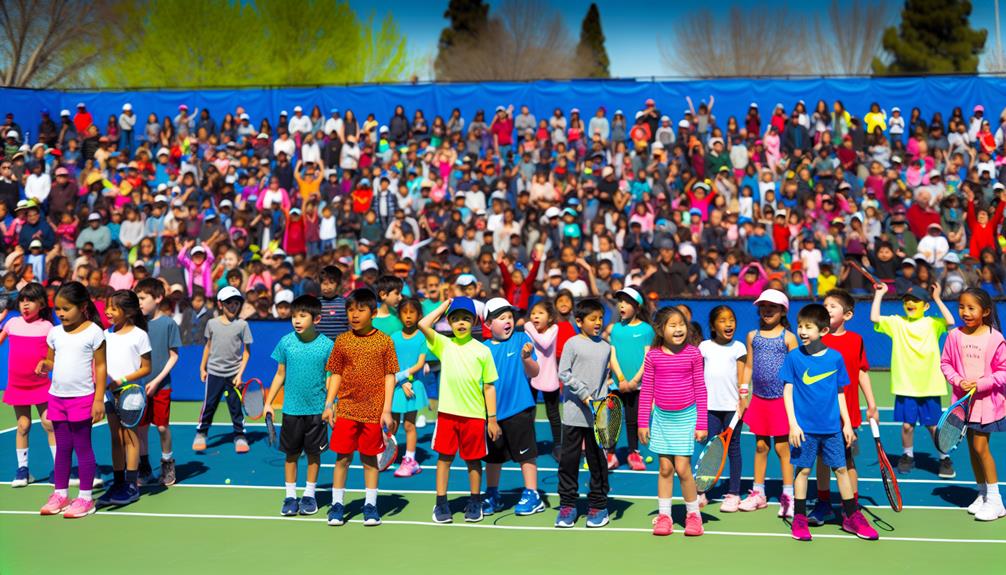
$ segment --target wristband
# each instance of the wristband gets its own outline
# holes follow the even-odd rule
[[[120,381],[120,386],[123,387],[127,385],[128,381],[129,380],[125,377],[123,377]]]
[[[492,418],[496,418],[496,414],[488,414],[487,417],[487,419]]]

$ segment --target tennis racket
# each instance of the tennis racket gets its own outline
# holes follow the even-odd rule
[[[895,512],[899,512],[903,509],[902,501],[895,473],[888,459],[881,442],[878,423],[871,418],[869,421],[872,434],[876,444],[878,463],[885,492],[891,507]]]
[[[264,414],[265,398],[265,389],[261,381],[257,378],[253,378],[234,388],[241,402],[245,414],[249,419],[256,420],[262,418]]]
[[[872,283],[875,289],[880,285],[884,283],[876,277],[865,269],[861,264],[853,259],[850,259],[846,261],[865,278]]]
[[[964,396],[952,404],[942,415],[937,425],[936,432],[936,442],[938,450],[944,454],[948,454],[957,448],[967,431],[967,424],[975,389],[973,389]]]
[[[706,444],[695,465],[693,473],[698,491],[704,493],[713,487],[719,479],[725,466],[729,446],[735,426],[739,420],[739,414],[735,413],[726,430],[714,437]]]
[[[115,391],[115,395],[116,399],[115,404],[115,409],[121,426],[127,428],[133,428],[137,426],[143,418],[146,406],[146,395],[143,388],[139,384],[127,384]]]
[[[597,443],[603,450],[609,450],[615,447],[619,437],[623,420],[623,405],[619,397],[614,394],[609,394],[603,399],[589,402],[594,419],[594,432]]]
[[[394,435],[390,434],[387,429],[383,429],[384,435],[385,449],[377,457],[377,463],[379,471],[384,471],[390,467],[397,458],[398,452],[398,445]]]
[[[265,423],[267,431],[267,440],[270,447],[275,447],[277,438],[273,419],[273,415],[270,413],[265,416]]]

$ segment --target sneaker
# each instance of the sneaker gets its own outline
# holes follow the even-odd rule
[[[741,501],[740,497],[735,494],[727,494],[723,499],[721,504],[720,511],[726,513],[738,512]]]
[[[857,537],[868,540],[876,540],[880,537],[877,532],[869,523],[861,511],[858,510],[843,520],[842,525],[843,530],[856,535]]]
[[[951,479],[956,477],[956,472],[950,459],[946,457],[943,457],[940,462],[938,472],[939,477],[945,479]]]
[[[46,516],[51,515],[57,515],[63,513],[70,505],[69,499],[53,492],[48,499],[45,505],[40,510],[40,515]]]
[[[288,497],[284,499],[283,505],[281,511],[281,515],[286,516],[294,516],[298,515],[299,511],[299,506],[298,499],[294,497]]]
[[[898,473],[902,474],[906,474],[910,472],[914,467],[914,457],[904,454],[897,460],[897,469]]]
[[[748,495],[738,506],[739,510],[745,512],[759,510],[767,507],[767,500],[764,493],[753,491],[755,490],[750,490]]]
[[[993,521],[1006,516],[1006,508],[1001,501],[987,500],[975,514],[975,519],[979,521]]]
[[[821,500],[817,500],[811,512],[807,517],[807,522],[811,525],[816,526],[820,526],[835,520],[835,515],[832,507],[829,502]]]
[[[330,509],[327,515],[327,523],[331,526],[340,526],[344,524],[344,507],[342,503],[333,503],[330,507]]]
[[[381,517],[375,505],[371,504],[365,504],[363,508],[364,526],[377,526],[381,524]]]
[[[138,481],[137,486],[143,486],[152,483],[153,471],[149,463],[145,464],[141,463],[138,469]]]
[[[627,458],[627,461],[631,470],[636,471],[645,471],[646,467],[645,463],[642,457],[637,450],[629,454]]]
[[[313,497],[303,496],[299,502],[299,515],[313,515],[317,513],[318,507],[316,499]]]
[[[975,515],[978,511],[984,504],[986,501],[985,495],[979,494],[974,501],[967,508],[967,512],[972,515]]]
[[[28,467],[24,466],[17,469],[13,480],[11,483],[11,487],[16,488],[24,487],[35,480],[30,475]]]
[[[197,432],[195,435],[192,446],[192,450],[198,452],[204,451],[206,448],[206,434]]]
[[[788,518],[792,519],[794,515],[794,508],[793,497],[786,494],[782,494],[779,500],[780,504],[780,508],[777,516],[781,518]]]
[[[135,484],[125,483],[118,492],[113,492],[110,501],[112,505],[126,505],[139,500],[140,496],[140,492],[138,488]]]
[[[114,483],[97,499],[96,503],[97,507],[103,507],[112,505],[112,498],[117,497],[119,492],[124,488],[124,484],[118,484]]]
[[[405,457],[394,473],[394,477],[410,477],[419,473],[421,473],[422,469],[414,459],[409,457]]]
[[[558,511],[557,517],[555,523],[555,527],[560,528],[573,528],[578,517],[576,507],[570,506],[562,506]]]
[[[175,462],[172,458],[171,460],[161,462],[161,470],[160,485],[169,486],[176,484],[176,475]]]
[[[234,439],[235,452],[239,454],[247,453],[250,449],[247,440],[244,436],[239,436]]]
[[[661,514],[653,519],[653,535],[658,536],[668,536],[672,534],[673,530],[673,519],[668,515]]]
[[[698,502],[699,506],[700,509],[704,508],[708,503],[708,499],[705,493],[699,493],[697,497]]]
[[[704,532],[702,519],[700,512],[694,512],[687,514],[685,524],[685,536],[701,536]]]
[[[543,512],[545,509],[545,505],[540,496],[536,490],[525,489],[522,493],[521,497],[514,509],[515,514],[519,516],[525,516]]]
[[[96,475],[95,474],[92,484],[92,489],[99,489],[104,485],[103,480],[100,476]]]
[[[466,505],[464,513],[464,518],[466,522],[479,522],[483,520],[484,515],[483,504],[471,498]]]
[[[588,515],[586,525],[589,528],[599,528],[609,524],[609,514],[607,509],[602,509],[590,508],[588,511]]]
[[[63,514],[64,519],[71,519],[82,518],[95,513],[96,509],[94,501],[90,499],[76,498],[70,504]]]
[[[417,416],[417,419],[415,424],[416,428],[424,428],[427,424],[427,418],[423,415],[421,414]]]
[[[609,470],[613,470],[617,468],[620,464],[618,459],[614,452],[609,452],[607,455],[607,465]]]
[[[453,519],[448,503],[443,503],[434,507],[432,519],[436,523],[444,524],[448,523],[452,523]]]
[[[491,493],[487,492],[483,498],[481,505],[483,515],[487,516],[502,511],[505,506],[498,491],[495,490]],[[466,514],[466,521],[467,519],[467,512]]]
[[[794,516],[791,525],[791,531],[793,539],[801,541],[811,541],[812,537],[809,529],[807,515],[799,514]]]

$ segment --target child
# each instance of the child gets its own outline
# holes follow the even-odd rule
[[[747,356],[746,346],[733,338],[736,332],[736,316],[730,307],[721,305],[711,309],[709,317],[710,339],[702,342],[698,348],[704,359],[704,377],[707,389],[708,427],[709,435],[714,436],[724,431],[740,408],[740,400],[738,384],[741,379]],[[720,509],[723,513],[739,511],[742,462],[740,442],[742,422],[737,422],[728,449],[730,470],[728,490],[722,501]],[[699,497],[700,506],[705,504],[706,496],[703,492]]]
[[[578,478],[580,454],[583,445],[590,475],[589,508],[586,526],[590,528],[604,527],[610,521],[607,509],[608,470],[603,454],[592,431],[593,421],[590,402],[607,396],[611,347],[602,337],[604,320],[604,305],[596,298],[588,298],[577,303],[574,314],[580,333],[567,341],[559,366],[559,378],[563,384],[563,404],[562,449],[559,467],[559,484],[560,506],[555,524],[558,528],[572,528],[577,520]]]
[[[61,287],[55,297],[56,314],[62,324],[49,331],[46,341],[49,349],[46,358],[40,361],[36,369],[37,374],[52,373],[52,384],[49,390],[48,417],[52,423],[57,446],[53,476],[54,491],[40,511],[40,515],[56,515],[62,513],[65,518],[81,518],[94,513],[95,507],[91,493],[96,467],[91,438],[91,427],[105,417],[104,396],[107,375],[104,331],[96,324],[97,310],[89,298],[87,288],[79,282],[69,282]],[[79,468],[80,480],[78,497],[71,502],[68,498],[68,488],[72,459],[76,452]]]
[[[844,449],[851,447],[856,435],[851,425],[843,390],[850,382],[841,354],[825,346],[820,337],[829,331],[830,319],[827,309],[819,304],[809,304],[801,309],[798,315],[798,333],[802,346],[786,355],[780,374],[785,386],[784,399],[789,428],[789,441],[792,446],[792,463],[796,469],[794,512],[791,529],[793,539],[811,541],[806,512],[806,497],[810,472],[818,456],[834,471],[842,498],[844,517],[842,529],[864,539],[877,540],[878,535],[857,507],[846,464]]]
[[[1006,430],[1006,407],[1004,403],[1004,382],[1006,371],[1006,343],[998,329],[998,320],[994,304],[987,292],[976,288],[969,288],[960,295],[959,314],[964,326],[950,331],[944,346],[941,363],[942,371],[952,389],[953,401],[974,390],[968,426],[968,442],[971,462],[980,494],[967,509],[979,521],[993,521],[1006,515],[999,489],[995,463],[989,445],[990,433]]]
[[[561,433],[561,420],[559,408],[560,393],[558,375],[557,337],[559,329],[557,323],[557,313],[554,305],[547,299],[543,299],[532,305],[529,320],[524,326],[525,332],[534,344],[539,367],[538,374],[531,379],[531,388],[542,392],[547,416],[551,430],[553,446],[552,456],[558,464],[560,457]]]
[[[13,406],[17,424],[15,442],[17,462],[17,469],[11,487],[26,487],[33,479],[29,473],[29,438],[31,427],[31,406],[35,406],[43,428],[47,433],[51,452],[55,458],[55,439],[50,421],[47,416],[50,381],[44,374],[37,374],[36,368],[41,360],[46,358],[48,351],[46,340],[52,327],[52,310],[49,305],[45,289],[39,283],[29,283],[17,295],[17,305],[20,315],[6,322],[0,332],[0,344],[9,339],[8,385],[3,394],[3,403]]]
[[[142,314],[136,293],[125,290],[116,290],[107,300],[105,314],[110,326],[105,332],[107,360],[107,373],[110,380],[108,388],[112,395],[107,399],[105,408],[108,418],[112,455],[114,478],[113,484],[97,501],[98,507],[110,505],[125,505],[139,500],[138,478],[139,458],[139,440],[136,429],[121,426],[115,408],[115,399],[122,388],[131,382],[139,382],[151,373],[151,345],[146,331],[146,319]]]
[[[351,330],[339,336],[333,345],[326,368],[330,374],[322,419],[332,425],[331,449],[338,457],[333,473],[332,504],[328,514],[328,525],[339,526],[344,524],[344,497],[346,480],[353,453],[359,451],[364,470],[365,498],[363,509],[364,526],[381,525],[381,518],[377,508],[378,476],[377,457],[385,448],[383,429],[392,430],[391,401],[395,383],[395,375],[399,370],[392,341],[387,335],[374,327],[372,320],[379,304],[374,293],[370,288],[360,288],[352,292],[347,300],[347,312]]]
[[[379,300],[379,306],[373,319],[374,327],[389,336],[403,328],[402,323],[394,312],[401,300],[404,283],[402,279],[391,275],[386,275],[379,278],[374,287]]]
[[[545,506],[537,490],[537,447],[535,431],[535,403],[529,379],[536,376],[539,370],[533,344],[525,332],[515,332],[516,322],[512,305],[505,298],[492,298],[485,304],[485,322],[489,327],[492,337],[486,345],[490,350],[499,378],[496,383],[497,416],[501,434],[488,444],[488,453],[486,457],[486,490],[482,508],[485,515],[491,515],[504,509],[499,487],[502,465],[508,458],[519,464],[525,488],[514,510],[516,515],[523,516],[544,512]]]
[[[653,522],[653,534],[660,536],[671,535],[673,527],[671,511],[674,474],[678,476],[686,506],[685,536],[701,536],[703,532],[699,503],[691,467],[691,458],[695,441],[704,442],[707,436],[707,392],[703,373],[702,356],[697,348],[688,343],[689,322],[678,308],[668,306],[658,311],[655,318],[656,333],[650,350],[645,354],[638,410],[639,422],[638,441],[650,445],[650,449],[660,456],[658,487],[658,515]]]
[[[439,454],[436,478],[436,502],[433,512],[433,522],[450,524],[453,520],[447,499],[447,490],[451,463],[457,453],[467,464],[470,493],[464,516],[466,522],[480,522],[483,518],[481,495],[481,459],[487,455],[487,438],[495,442],[502,434],[498,423],[495,386],[498,376],[489,348],[472,338],[472,328],[478,316],[473,300],[466,297],[456,297],[443,302],[419,322],[419,329],[423,332],[430,350],[441,362],[440,393],[436,426],[431,447]],[[453,334],[452,338],[441,335],[433,327],[445,312]]]
[[[244,431],[242,404],[237,393],[229,393],[230,388],[242,384],[242,376],[250,355],[250,346],[254,341],[247,321],[236,317],[244,302],[241,292],[232,286],[225,286],[216,294],[223,314],[208,321],[205,331],[206,340],[200,366],[200,376],[205,385],[205,394],[200,417],[192,447],[193,451],[205,451],[208,432],[222,395],[227,391],[227,402],[233,426],[235,453],[248,453],[249,447]]]
[[[929,317],[924,314],[929,308],[929,295],[923,287],[913,286],[901,297],[905,316],[882,316],[880,312],[881,300],[888,291],[888,285],[878,284],[872,304],[870,317],[876,331],[886,334],[892,338],[891,388],[895,398],[894,420],[902,422],[902,438],[903,454],[897,462],[898,472],[904,474],[910,472],[914,466],[914,428],[919,423],[926,426],[935,443],[935,429],[942,412],[941,398],[947,394],[945,377],[939,372],[940,353],[939,338],[955,323],[952,315],[940,298],[940,289],[938,283],[932,286],[932,297],[943,317]],[[954,478],[956,474],[949,457],[942,453],[938,473],[941,478]]]
[[[753,488],[739,506],[740,511],[753,511],[766,508],[767,502],[764,486],[769,450],[773,443],[781,465],[783,488],[778,516],[793,518],[793,470],[789,461],[790,455],[787,441],[789,432],[783,398],[783,383],[779,377],[779,372],[787,353],[797,347],[796,337],[787,330],[789,324],[785,314],[788,310],[789,302],[785,294],[774,289],[766,289],[755,302],[759,313],[760,329],[749,332],[746,339],[747,357],[739,392],[745,408],[743,420],[756,436],[756,446]],[[749,385],[753,396],[749,398]]]
[[[149,462],[149,445],[148,438],[150,424],[154,425],[159,433],[161,450],[161,475],[158,483],[165,486],[174,485],[176,478],[171,431],[169,425],[171,401],[171,372],[178,360],[178,350],[182,346],[179,326],[166,312],[162,305],[166,295],[163,282],[153,278],[145,278],[138,283],[135,289],[142,312],[147,319],[147,331],[151,347],[151,375],[146,379],[145,390],[148,398],[144,417],[137,429],[140,445],[140,483],[148,482],[153,472]]]
[[[314,515],[318,509],[315,495],[320,467],[320,455],[328,441],[326,426],[322,419],[326,393],[326,366],[334,343],[316,329],[322,315],[322,306],[318,299],[310,295],[302,295],[293,301],[291,319],[293,331],[279,340],[271,355],[278,365],[265,401],[265,415],[274,416],[273,400],[284,390],[282,425],[280,435],[280,448],[286,455],[284,469],[286,494],[280,513],[285,516]],[[307,476],[305,490],[300,501],[296,497],[298,462],[301,452],[307,455]]]
[[[392,411],[396,424],[404,420],[406,435],[406,449],[402,462],[394,473],[394,477],[410,477],[422,471],[415,458],[418,438],[416,428],[417,411],[427,405],[425,386],[418,379],[422,374],[428,352],[428,348],[424,337],[417,333],[418,323],[422,315],[422,305],[416,297],[401,300],[398,306],[398,316],[403,325],[403,329],[391,335],[400,369],[396,374],[396,384],[392,401]]]
[[[835,289],[828,292],[825,296],[823,304],[829,315],[829,331],[820,339],[826,346],[840,353],[848,373],[850,384],[844,388],[845,401],[849,418],[853,431],[857,430],[862,423],[859,395],[861,389],[867,403],[867,418],[879,421],[869,373],[869,368],[862,336],[846,329],[845,324],[853,318],[855,302],[850,293],[840,289]],[[808,517],[809,524],[818,526],[832,520],[834,516],[830,503],[830,470],[821,457],[817,465],[817,502]],[[845,450],[846,467],[854,499],[858,502],[858,474],[855,464],[854,456],[858,455],[858,440],[854,439],[851,447]]]
[[[608,339],[611,345],[611,368],[613,385],[617,386],[624,408],[628,449],[627,459],[631,470],[640,471],[647,469],[638,450],[637,418],[641,379],[643,372],[643,360],[654,338],[654,330],[647,322],[647,316],[642,295],[634,287],[626,287],[616,293],[617,308],[619,313],[620,321],[609,326],[607,330]],[[615,469],[619,463],[614,451],[607,454],[607,464],[609,469]]]
[[[322,311],[320,320],[317,326],[317,330],[334,342],[337,337],[348,330],[348,319],[346,313],[345,300],[340,293],[343,276],[342,272],[337,266],[330,265],[323,267],[319,275]]]

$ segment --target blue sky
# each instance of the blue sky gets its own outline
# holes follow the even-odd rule
[[[658,33],[668,33],[676,20],[702,4],[684,0],[597,0],[610,61],[610,72],[617,77],[635,77],[668,75],[657,48]],[[348,0],[362,18],[372,13],[379,19],[388,11],[392,12],[408,42],[410,58],[417,62],[416,71],[422,79],[429,79],[429,66],[422,65],[422,61],[435,59],[437,42],[440,32],[449,23],[442,17],[449,0]],[[574,40],[578,38],[580,25],[590,2],[581,0],[553,0],[548,3],[562,15]],[[989,39],[986,45],[987,52],[994,46],[994,17],[992,0],[975,0],[971,20],[973,27],[989,29]],[[778,0],[761,0],[759,4],[769,9],[786,3],[799,14],[809,15],[827,10],[831,0],[805,0],[801,2]],[[725,13],[730,6],[751,3],[740,0],[717,0],[716,5]],[[904,4],[898,0],[884,0],[891,4],[890,14],[894,17]],[[487,0],[491,11],[501,0]],[[1006,0],[1001,8],[1006,12]]]

